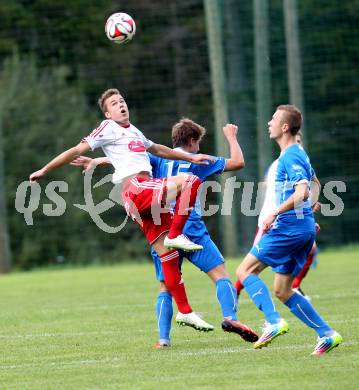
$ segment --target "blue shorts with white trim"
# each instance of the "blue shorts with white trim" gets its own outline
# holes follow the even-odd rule
[[[283,215],[275,224],[275,226],[262,236],[258,243],[251,248],[250,253],[267,265],[272,267],[273,271],[278,273],[291,274],[295,276],[299,274],[307,258],[315,240],[315,222],[313,217],[309,216],[299,219],[294,215]]]
[[[206,238],[203,243],[202,240],[196,240],[196,243],[203,245],[203,250],[198,251],[194,252],[189,252],[179,251],[180,255],[180,266],[181,268],[184,257],[188,259],[192,263],[203,272],[207,273],[208,272],[217,266],[224,263],[224,259],[216,245],[211,239]],[[158,281],[164,281],[160,258],[154,250],[152,250],[151,253],[155,267],[156,277]]]

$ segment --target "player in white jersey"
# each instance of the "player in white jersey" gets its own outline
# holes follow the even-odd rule
[[[190,240],[203,246],[203,250],[191,253],[180,251],[180,264],[185,257],[202,271],[206,273],[216,286],[216,295],[223,315],[222,330],[239,334],[245,341],[254,342],[259,338],[254,331],[244,324],[238,321],[237,314],[237,301],[235,292],[224,263],[224,258],[212,240],[201,216],[201,206],[198,198],[196,205],[185,225],[184,232]],[[237,139],[237,126],[230,124],[223,127],[223,132],[229,146],[230,158],[215,157],[213,162],[205,165],[190,164],[182,161],[171,161],[151,155],[150,159],[154,178],[159,178],[191,172],[198,176],[203,182],[214,174],[220,174],[225,171],[234,171],[244,167],[244,159],[241,148]],[[160,258],[153,249],[151,253],[154,262],[157,280],[160,284],[160,289],[156,304],[156,312],[159,336],[159,340],[155,347],[159,349],[169,347],[172,316],[173,316],[172,297],[165,284]],[[201,142],[206,131],[202,126],[187,118],[183,118],[172,127],[172,146],[179,148],[185,152],[194,154],[199,152]],[[86,171],[100,165],[110,163],[107,158],[92,159],[88,157],[81,156],[70,164],[79,167]],[[181,315],[176,315],[177,323],[182,324]]]
[[[143,231],[150,245],[154,247],[161,259],[166,283],[176,302],[179,312],[183,314],[183,318],[189,325],[201,330],[206,330],[214,328],[194,313],[188,302],[185,289],[178,264],[179,256],[177,249],[183,249],[188,251],[201,250],[201,246],[195,244],[182,234],[183,227],[195,202],[198,188],[201,182],[199,178],[193,175],[189,174],[163,179],[153,179],[151,167],[147,151],[162,158],[183,160],[193,163],[208,164],[208,160],[213,160],[209,155],[192,155],[177,151],[160,144],[156,144],[149,140],[134,126],[129,122],[129,111],[125,100],[117,89],[109,89],[102,94],[99,100],[99,105],[106,119],[88,136],[75,146],[61,153],[42,168],[30,175],[30,182],[36,182],[50,172],[72,161],[78,156],[100,147],[116,169],[113,178],[114,183],[121,184],[121,196],[127,212],[137,223]],[[173,219],[167,206],[171,201],[176,201]]]

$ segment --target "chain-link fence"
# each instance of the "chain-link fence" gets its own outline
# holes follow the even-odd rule
[[[189,117],[205,126],[208,131],[202,147],[203,152],[215,153],[214,116],[204,4],[202,0],[164,1],[131,0],[123,4],[104,0],[95,2],[77,0],[70,4],[64,1],[3,1],[0,10],[0,54],[2,59],[0,78],[0,126],[2,134],[7,221],[14,264],[25,268],[50,263],[113,261],[143,257],[149,250],[137,228],[130,221],[120,233],[110,234],[98,228],[88,213],[73,204],[84,204],[83,176],[71,166],[63,168],[42,182],[38,208],[34,206],[32,227],[25,224],[24,215],[15,210],[16,190],[32,171],[38,169],[56,154],[76,143],[99,123],[101,116],[96,104],[97,96],[108,87],[118,87],[127,99],[131,114],[131,121],[155,142],[171,145],[170,132],[172,125],[183,116]],[[359,208],[357,203],[358,171],[359,53],[359,4],[357,0],[317,2],[313,0],[298,1],[298,20],[305,113],[306,144],[314,167],[323,184],[333,180],[345,182],[346,192],[337,194],[344,200],[344,212],[338,217],[317,217],[323,228],[318,240],[321,246],[359,241],[355,226],[359,221]],[[219,1],[222,25],[225,70],[230,121],[240,125],[239,139],[245,152],[246,167],[239,175],[240,180],[259,181],[256,90],[254,2]],[[267,103],[271,110],[289,100],[285,27],[282,1],[276,0],[268,3],[268,68],[270,72],[270,97]],[[103,31],[106,18],[114,11],[124,11],[133,16],[137,25],[137,34],[130,44],[118,46],[108,41]],[[55,204],[44,191],[52,179],[68,181],[68,190],[60,194],[66,201],[66,211],[60,216],[45,216],[43,204]],[[124,219],[124,211],[107,197],[112,186],[107,183],[93,190],[96,204],[108,199],[108,210],[100,215],[107,226],[118,226]],[[257,218],[241,216],[239,203],[242,194],[238,191],[234,211],[239,222],[237,235],[240,250],[248,250]],[[220,219],[217,215],[205,219],[215,240],[220,240],[218,225]],[[94,183],[99,181],[108,171],[98,169],[95,174]],[[322,202],[333,206],[329,198],[322,197]],[[29,189],[23,207],[28,207]],[[272,158],[279,152],[273,145]],[[208,201],[215,202],[214,193]],[[261,125],[266,132],[266,122]]]

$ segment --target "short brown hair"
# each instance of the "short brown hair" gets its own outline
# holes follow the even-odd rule
[[[288,123],[289,126],[289,130],[292,135],[296,135],[299,131],[301,127],[302,123],[302,115],[300,111],[296,106],[292,105],[279,105],[276,110],[280,110],[285,111],[285,114],[283,118],[282,122]]]
[[[190,119],[186,118],[182,118],[181,120],[172,127],[172,141],[173,147],[177,147],[186,146],[190,140],[190,139],[194,139],[196,141],[202,139],[206,132],[206,129]]]
[[[104,113],[104,115],[107,110],[107,108],[105,102],[108,98],[114,95],[120,95],[120,93],[118,89],[112,88],[110,89],[108,89],[102,93],[101,97],[98,100],[98,104],[101,110]]]

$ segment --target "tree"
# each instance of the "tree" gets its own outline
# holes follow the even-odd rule
[[[33,56],[21,58],[16,54],[5,62],[3,70],[0,76],[2,87],[8,79],[12,81],[11,97],[3,87],[0,94],[3,105],[2,115],[5,149],[7,200],[10,233],[15,265],[24,268],[61,261],[88,262],[106,258],[114,259],[118,254],[119,241],[100,231],[87,214],[73,206],[74,203],[83,203],[83,186],[81,172],[69,166],[54,172],[41,183],[41,196],[39,206],[33,214],[34,225],[26,225],[23,215],[14,210],[14,206],[17,188],[22,182],[27,180],[30,173],[42,166],[55,155],[79,142],[99,120],[96,112],[90,112],[81,89],[67,83],[68,69],[64,66],[40,71]],[[42,210],[44,203],[51,203],[44,193],[45,188],[51,180],[65,180],[68,184],[68,192],[59,194],[66,200],[66,211],[63,215],[56,217],[45,216]],[[118,206],[107,215],[107,219],[114,219],[111,213],[119,217],[120,210]],[[100,188],[99,196],[106,197],[110,186]],[[124,256],[129,255],[124,250]]]

